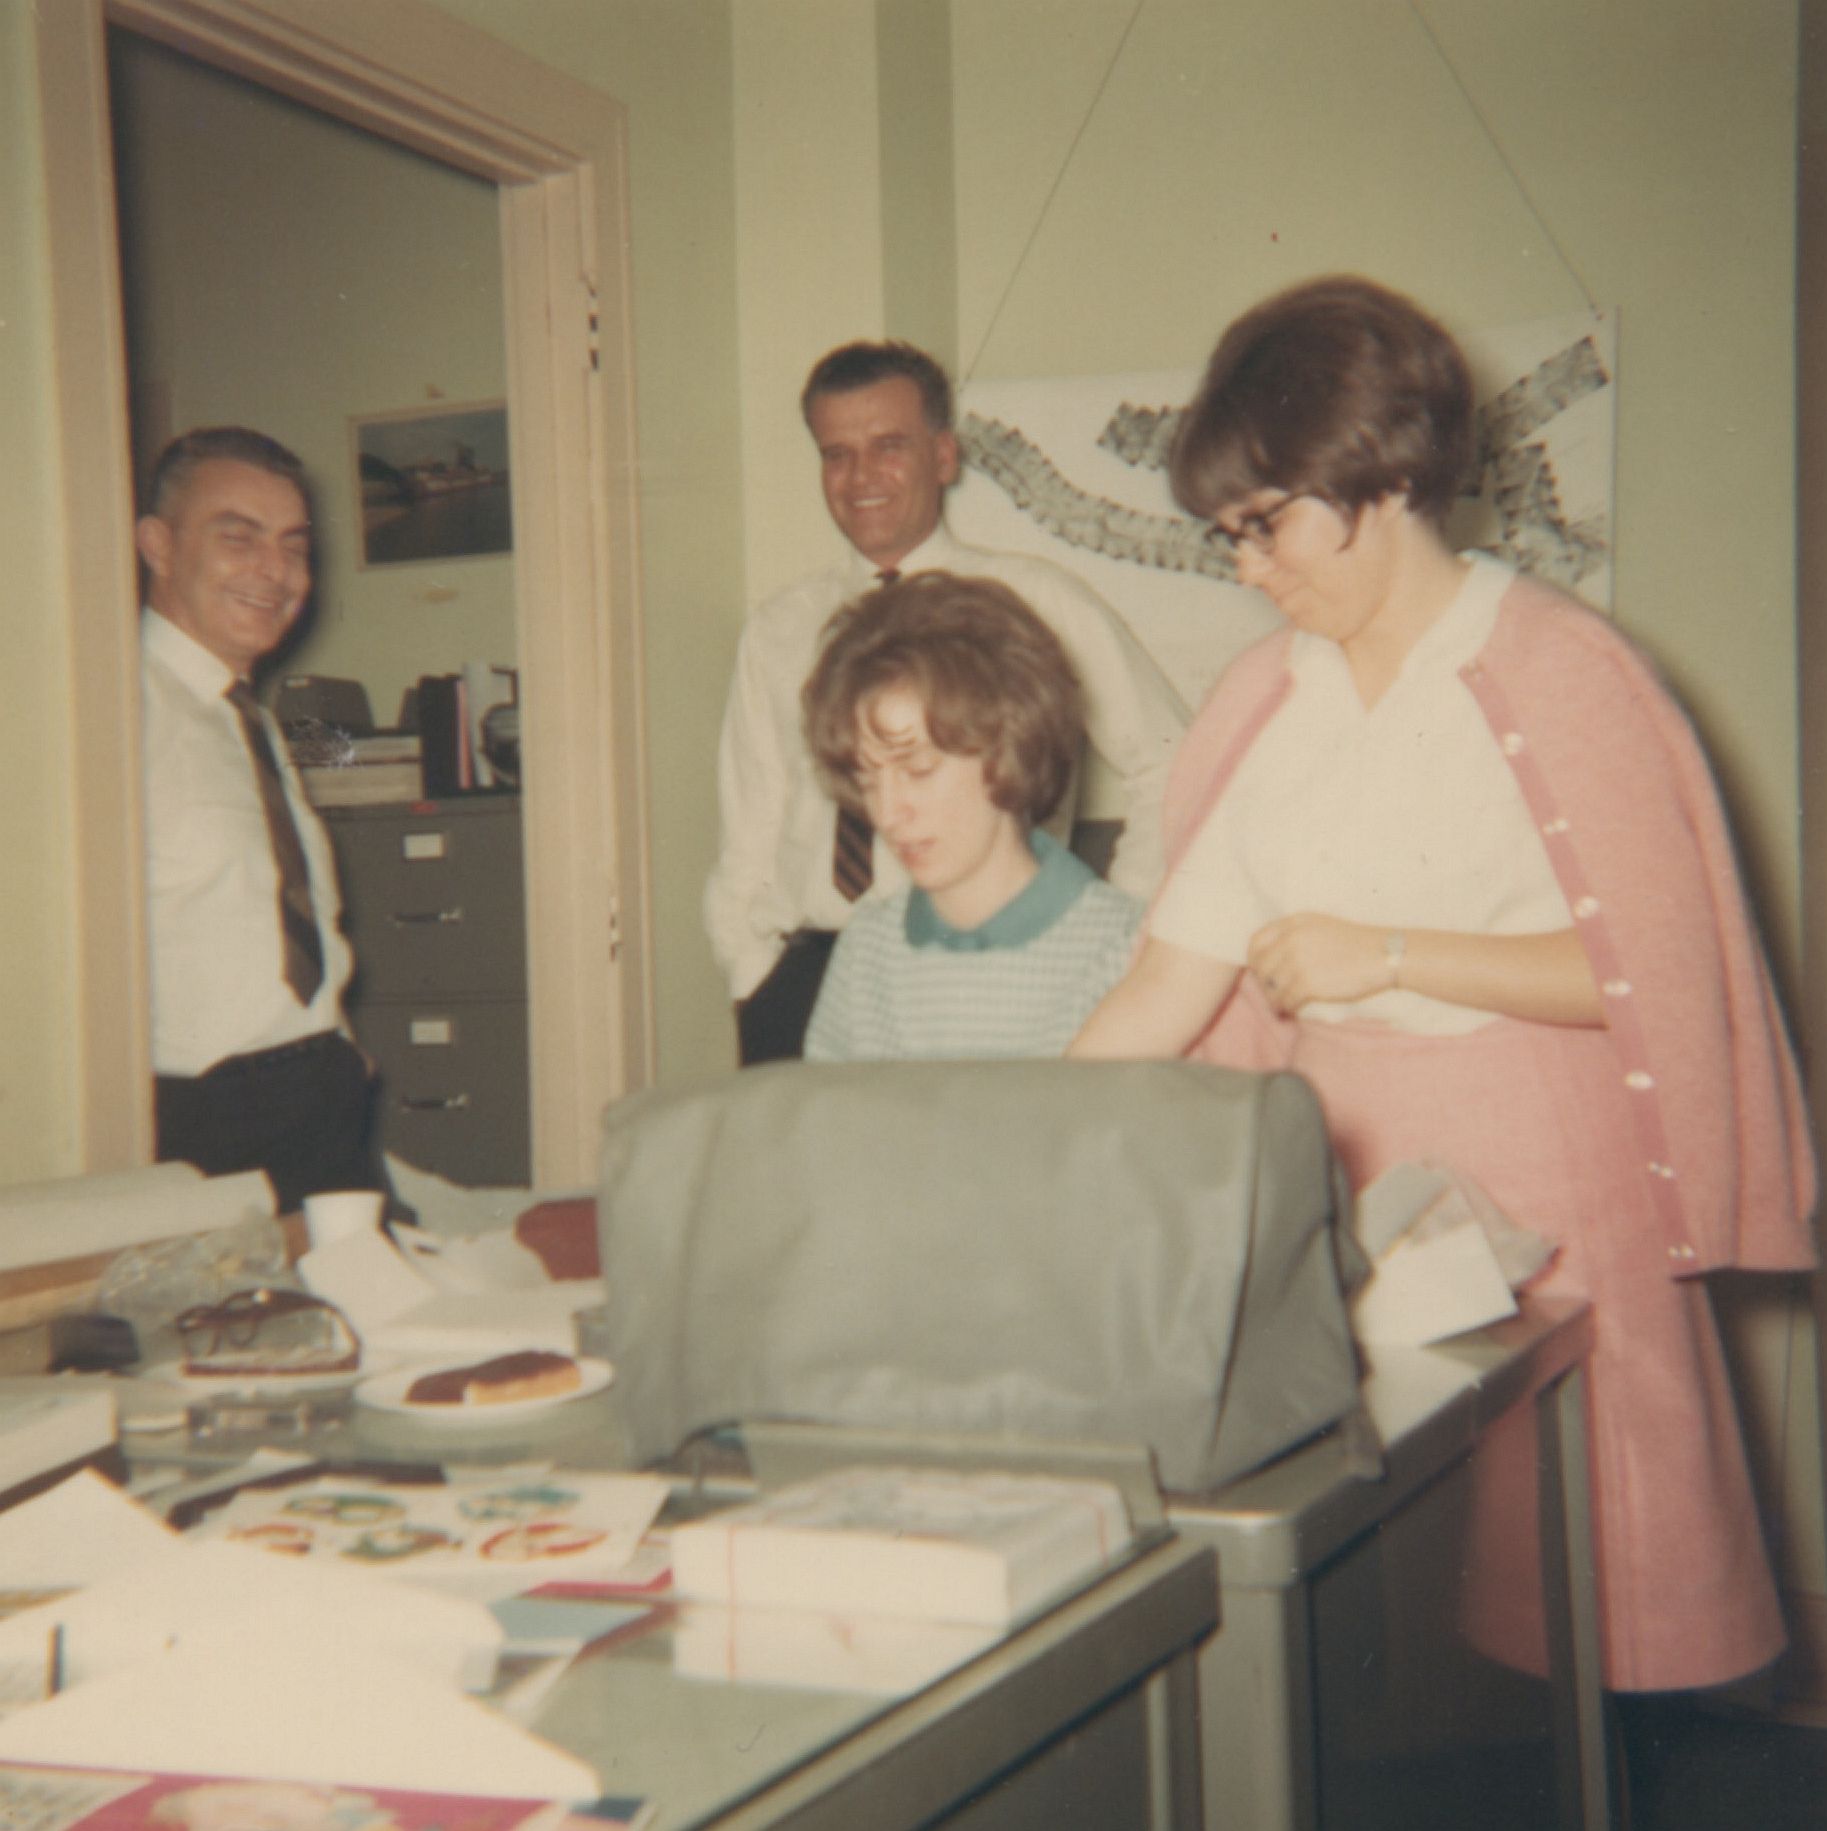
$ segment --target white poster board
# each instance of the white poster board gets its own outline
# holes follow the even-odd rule
[[[952,531],[973,545],[1041,554],[1079,574],[1124,617],[1190,707],[1198,705],[1227,661],[1276,622],[1266,598],[1237,584],[1229,544],[1173,504],[1164,471],[1179,409],[1198,387],[1196,371],[968,384],[959,395],[959,434],[966,464],[947,511]],[[1617,313],[1606,309],[1511,325],[1463,339],[1477,390],[1481,454],[1475,495],[1464,501],[1448,529],[1457,547],[1480,547],[1605,609],[1610,602]]]

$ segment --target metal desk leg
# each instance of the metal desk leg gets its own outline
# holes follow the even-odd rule
[[[1194,1654],[1182,1654],[1145,1682],[1145,1701],[1149,1772],[1150,1831],[1200,1831],[1203,1820],[1198,1704],[1198,1678]]]
[[[1600,1636],[1586,1429],[1584,1372],[1576,1366],[1538,1395],[1542,1574],[1552,1686],[1559,1823],[1568,1831],[1613,1831],[1615,1821],[1606,1745]]]
[[[1318,1831],[1318,1741],[1314,1702],[1311,1601],[1307,1583],[1298,1580],[1284,1588],[1224,1589],[1219,1629],[1199,1649],[1199,1707],[1206,1831]],[[1182,1527],[1183,1535],[1196,1538],[1196,1530]]]

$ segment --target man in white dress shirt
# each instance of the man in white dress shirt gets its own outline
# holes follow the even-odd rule
[[[823,627],[836,610],[886,577],[938,570],[996,579],[1020,595],[1060,636],[1082,681],[1090,744],[1123,784],[1124,830],[1109,875],[1119,887],[1143,898],[1154,889],[1162,867],[1160,807],[1168,765],[1185,723],[1183,705],[1118,615],[1071,573],[1036,557],[973,548],[952,538],[943,524],[943,497],[961,468],[949,379],[932,358],[908,343],[845,344],[815,364],[801,397],[802,411],[819,453],[823,491],[830,515],[852,550],[843,562],[808,575],[757,606],[744,627],[724,722],[719,756],[720,850],[704,896],[707,929],[735,1001],[743,1063],[798,1056],[833,940],[858,901],[892,892],[905,881],[891,856],[865,833],[840,833],[838,812],[817,777],[801,733],[800,690],[812,667]],[[1068,842],[1074,810],[1071,795],[1051,824]]]
[[[186,433],[160,455],[136,536],[147,579],[148,607],[142,615],[142,670],[153,1052],[158,1158],[190,1161],[210,1174],[265,1169],[286,1212],[316,1190],[379,1187],[369,1144],[371,1089],[368,1065],[346,1032],[341,999],[352,969],[327,836],[305,797],[276,723],[252,701],[252,674],[290,632],[310,592],[312,525],[303,470],[295,455],[264,435],[235,426]]]

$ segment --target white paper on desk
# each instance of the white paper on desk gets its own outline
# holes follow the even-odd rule
[[[181,1647],[150,1661],[82,1683],[0,1723],[0,1759],[432,1791],[506,1797],[589,1800],[601,1792],[592,1767],[509,1722],[486,1706],[428,1680],[422,1672],[357,1643],[298,1645],[254,1631],[216,1644]]]
[[[506,1229],[461,1239],[447,1239],[408,1224],[395,1222],[388,1230],[402,1256],[438,1294],[472,1296],[537,1293],[540,1307],[570,1313],[606,1302],[607,1290],[601,1278],[554,1280],[539,1255],[524,1245]]]
[[[542,1260],[505,1229],[458,1240],[444,1240],[435,1234],[403,1222],[393,1222],[388,1230],[401,1254],[437,1289],[449,1292],[475,1292],[540,1288],[552,1283]]]
[[[1540,1270],[1554,1254],[1553,1244],[1512,1223],[1475,1181],[1444,1164],[1413,1160],[1393,1166],[1360,1192],[1355,1205],[1354,1230],[1373,1262],[1372,1277],[1352,1298],[1351,1313],[1355,1334],[1365,1344],[1424,1346],[1516,1313],[1513,1289]]]
[[[0,1567],[6,1587],[20,1589],[79,1587],[92,1584],[174,1545],[179,1535],[159,1517],[93,1470],[83,1470],[33,1498],[0,1513]]]
[[[484,1689],[492,1682],[503,1634],[499,1623],[482,1603],[360,1571],[286,1558],[248,1545],[180,1536],[151,1556],[141,1558],[105,1581],[0,1621],[0,1657],[42,1643],[52,1625],[61,1627],[65,1675],[74,1684],[162,1655],[171,1646],[231,1645],[247,1640],[281,1643],[297,1650],[346,1647],[387,1656],[452,1689]]]
[[[270,1183],[261,1171],[208,1179],[188,1164],[170,1162],[145,1169],[10,1186],[0,1191],[0,1271],[76,1258],[158,1240],[196,1234],[275,1214],[275,1197]]]
[[[1478,1228],[1464,1225],[1424,1241],[1400,1242],[1375,1262],[1370,1280],[1356,1293],[1350,1310],[1358,1339],[1373,1344],[1424,1346],[1517,1313],[1517,1305],[1489,1244]]]
[[[307,1253],[299,1262],[299,1271],[308,1288],[343,1309],[363,1342],[365,1358],[374,1364],[448,1356],[486,1356],[530,1347],[572,1354],[577,1346],[574,1312],[601,1297],[600,1281],[543,1282],[537,1288],[460,1291],[441,1290],[380,1233],[366,1233]],[[586,1286],[595,1282],[595,1298]]]
[[[308,1535],[301,1561],[342,1565],[372,1557],[376,1544],[387,1546],[386,1576],[391,1583],[428,1583],[493,1600],[551,1581],[594,1581],[609,1578],[627,1565],[671,1490],[665,1478],[643,1474],[590,1474],[567,1470],[538,1474],[449,1472],[442,1486],[328,1475],[278,1490],[245,1489],[196,1528],[196,1535],[252,1541],[304,1527]]]
[[[297,1263],[301,1279],[313,1293],[338,1306],[365,1343],[388,1323],[425,1302],[432,1293],[428,1283],[377,1230],[365,1230],[304,1253]]]

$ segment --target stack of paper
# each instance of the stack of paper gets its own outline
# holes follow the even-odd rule
[[[1005,1623],[1070,1583],[1097,1571],[1131,1544],[1131,1528],[1120,1490],[1107,1481],[931,1469],[855,1468],[784,1487],[753,1502],[677,1527],[672,1536],[674,1586],[682,1597],[756,1607],[981,1623]]]
[[[487,1706],[427,1679],[423,1672],[354,1639],[302,1647],[265,1635],[252,1623],[242,1638],[186,1645],[89,1680],[0,1722],[0,1760],[422,1790],[526,1799],[588,1801],[601,1790],[593,1768],[501,1718]]]
[[[528,1800],[589,1800],[599,1791],[595,1772],[462,1693],[491,1683],[504,1630],[482,1602],[224,1542],[200,1542],[174,1534],[104,1482],[82,1476],[3,1517],[8,1570],[85,1579],[103,1568],[112,1574],[0,1622],[0,1668],[36,1666],[52,1694],[0,1720],[0,1760],[451,1792]]]
[[[262,1172],[208,1178],[186,1163],[164,1163],[147,1169],[12,1186],[0,1191],[0,1270],[64,1261],[142,1243],[190,1235],[274,1214],[274,1190]]]
[[[897,1697],[919,1690],[994,1645],[1004,1632],[1000,1626],[880,1615],[837,1615],[795,1610],[688,1605],[680,1608],[673,1630],[674,1666],[681,1675],[698,1679]]]
[[[0,1382],[0,1493],[107,1448],[116,1438],[116,1409],[113,1395],[106,1383],[98,1380],[40,1379]],[[0,1556],[0,1570],[9,1570],[4,1558]],[[7,1515],[0,1512],[0,1529]]]
[[[1370,1280],[1353,1296],[1351,1312],[1354,1332],[1366,1344],[1425,1346],[1517,1313],[1513,1290],[1538,1273],[1553,1255],[1554,1246],[1510,1222],[1473,1180],[1437,1163],[1411,1162],[1393,1166],[1357,1196],[1354,1228],[1374,1267]]]

